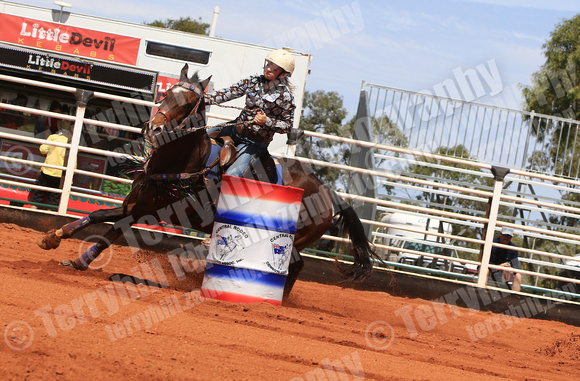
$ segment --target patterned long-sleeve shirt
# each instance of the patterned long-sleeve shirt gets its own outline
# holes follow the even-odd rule
[[[295,107],[293,95],[284,80],[279,81],[266,91],[266,82],[268,82],[263,75],[259,76],[252,76],[242,80],[228,88],[215,91],[210,94],[206,94],[205,99],[207,104],[220,104],[246,95],[245,107],[241,112],[237,119],[238,122],[251,122],[256,114],[256,109],[261,109],[266,115],[266,123],[262,126],[250,123],[245,128],[244,135],[256,141],[267,145],[271,142],[275,133],[279,133],[284,134],[289,132],[293,126],[294,114]]]

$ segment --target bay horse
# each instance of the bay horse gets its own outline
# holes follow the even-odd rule
[[[60,263],[78,270],[86,270],[92,261],[135,223],[153,225],[161,221],[211,234],[219,191],[220,181],[208,179],[207,175],[212,166],[207,164],[211,149],[211,141],[206,131],[204,91],[210,78],[200,82],[197,73],[188,79],[188,64],[180,72],[180,82],[170,88],[153,118],[144,125],[143,134],[152,145],[152,151],[142,170],[135,178],[130,191],[119,208],[98,210],[85,217],[48,232],[37,241],[38,245],[45,250],[58,248],[61,239],[69,238],[88,225],[113,221],[113,226],[88,250],[73,261],[67,260]],[[372,272],[372,258],[378,258],[370,245],[361,222],[353,208],[320,180],[308,166],[289,158],[278,159],[282,167],[282,185],[304,189],[293,247],[293,252],[284,289],[284,297],[288,296],[304,265],[300,252],[319,239],[330,228],[334,216],[338,217],[338,226],[347,233],[352,245],[353,263],[335,262],[342,276],[341,284],[348,284],[366,279]],[[222,164],[227,165],[221,154]]]

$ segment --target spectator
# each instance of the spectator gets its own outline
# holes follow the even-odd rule
[[[40,145],[40,152],[46,156],[44,163],[52,165],[63,166],[65,160],[66,148],[45,144]],[[62,175],[62,170],[48,167],[41,167],[40,175],[37,181],[37,185],[59,189]],[[47,198],[46,203],[50,205],[58,205],[60,200],[60,193],[51,192],[40,190],[35,190],[33,195],[31,201],[35,203],[42,203],[45,197]],[[70,123],[60,123],[61,127],[56,134],[50,135],[47,140],[53,142],[64,143],[68,143],[70,136]],[[30,207],[36,209],[35,204]]]
[[[490,260],[490,264],[506,267],[511,267],[517,269],[522,269],[518,257],[518,251],[513,249],[509,249],[493,246],[491,250]],[[490,274],[493,280],[497,282],[512,282],[511,290],[520,291],[521,287],[521,274],[512,272],[490,269]],[[499,237],[495,238],[493,242],[516,247],[511,241],[513,234],[513,229],[505,227],[501,230]]]

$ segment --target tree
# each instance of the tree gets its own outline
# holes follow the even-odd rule
[[[539,71],[533,74],[531,79],[532,85],[522,89],[524,100],[524,107],[526,111],[539,113],[568,119],[579,120],[578,112],[580,104],[580,80],[576,72],[580,64],[580,14],[571,19],[565,20],[556,26],[555,30],[550,34],[550,38],[543,46],[546,61]],[[534,119],[531,129],[534,135],[549,148],[547,152],[550,160],[546,165],[557,172],[566,173],[562,168],[578,168],[578,155],[573,153],[580,151],[580,142],[576,138],[576,124],[567,123],[563,121],[558,123],[542,118]],[[569,154],[562,157],[562,152],[569,152]],[[541,153],[533,153],[537,155]]]
[[[390,145],[401,148],[408,148],[408,138],[397,125],[386,116],[380,116],[378,117],[371,118],[372,130],[372,138],[374,143],[385,145]],[[381,169],[385,170],[384,166],[390,160],[385,158],[381,159],[375,159],[375,169]],[[355,116],[347,123],[346,128],[352,136],[357,120]],[[343,153],[346,160],[350,160],[352,146],[348,145]],[[390,185],[383,185],[386,194],[391,194],[394,190],[394,186]],[[353,174],[349,172],[343,175],[349,177]],[[394,153],[393,156],[400,157],[400,153]]]
[[[442,182],[451,183],[455,185],[462,184],[469,184],[475,188],[485,188],[489,189],[493,188],[493,180],[473,173],[480,170],[469,166],[457,163],[441,162],[437,159],[422,157],[417,161],[431,165],[411,164],[408,171],[421,177],[425,177],[438,179]],[[485,202],[477,202],[462,198],[449,195],[444,196],[437,193],[431,192],[429,188],[422,192],[417,197],[418,200],[424,200],[427,204],[446,205],[451,209],[467,211],[472,210],[469,214],[482,216],[487,208]],[[469,151],[462,144],[455,147],[440,147],[433,152],[433,154],[444,156],[453,156],[467,160],[471,159]]]
[[[144,23],[147,25],[164,28],[197,34],[208,35],[210,25],[206,23],[203,23],[201,17],[197,20],[195,20],[188,16],[189,17],[181,17],[176,20],[171,19],[167,19],[164,21],[160,20],[156,20],[150,23]]]
[[[525,102],[524,107],[529,111],[534,111],[549,115],[577,119],[577,113],[580,97],[579,79],[576,75],[576,69],[580,63],[580,14],[571,19],[565,20],[551,33],[551,37],[543,46],[546,61],[539,71],[532,75],[532,87],[522,89]],[[540,137],[547,126],[543,124],[534,125],[534,132]]]
[[[322,90],[318,90],[313,93],[306,91],[304,95],[303,106],[303,115],[300,121],[300,128],[306,131],[311,131],[345,137],[350,137],[349,131],[346,131],[342,124],[344,119],[347,115],[347,111],[343,106],[343,97],[334,91],[326,92]],[[339,156],[341,150],[340,143],[312,137],[303,137],[299,142],[297,148],[297,155],[323,161],[345,163]],[[336,183],[340,176],[340,171],[327,167],[313,167],[315,173],[326,183],[330,186],[336,188]]]
[[[531,86],[523,89],[524,103],[524,110],[580,121],[578,113],[580,108],[580,79],[577,74],[577,69],[580,64],[580,14],[570,19],[564,20],[550,33],[550,38],[543,46],[546,61],[539,71],[533,74]],[[534,152],[533,155],[541,157],[546,166],[558,173],[568,174],[572,176],[577,175],[573,169],[580,167],[580,142],[577,124],[562,121],[554,123],[544,118],[536,118],[532,125],[532,132],[545,147],[545,152]],[[561,192],[564,200],[577,201],[579,195],[569,192]],[[557,218],[559,222],[568,225],[577,225],[577,219],[563,217]]]

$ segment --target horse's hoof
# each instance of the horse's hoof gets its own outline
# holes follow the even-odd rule
[[[71,268],[76,269],[76,268],[73,261],[69,260],[65,260],[61,262],[59,262],[59,265],[66,267],[70,267]]]
[[[77,266],[75,262],[70,260],[65,260],[61,262],[59,262],[59,265],[66,267],[72,268],[76,270],[86,270],[86,268],[82,268]]]
[[[54,229],[50,231],[44,236],[39,238],[36,243],[41,249],[45,250],[56,249],[60,244],[61,238],[56,235],[55,233],[56,229]]]

